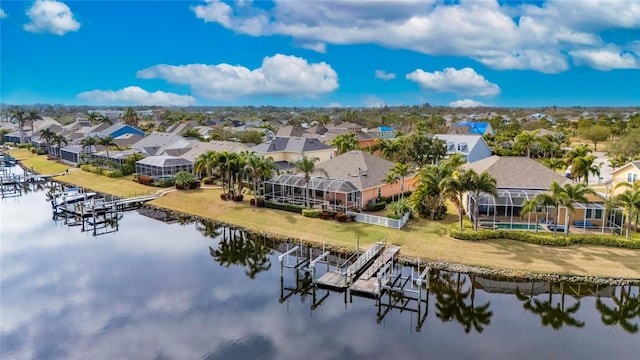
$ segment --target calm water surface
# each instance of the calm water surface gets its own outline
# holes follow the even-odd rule
[[[282,284],[276,246],[260,239],[243,239],[243,235],[224,231],[224,236],[211,237],[224,230],[202,224],[165,223],[133,211],[124,213],[120,220],[94,237],[91,229],[65,225],[63,219],[54,220],[43,190],[1,200],[0,239],[1,359],[457,359],[475,358],[484,359],[640,359],[638,287],[599,287],[495,280],[444,272],[432,273],[431,289],[421,315],[428,311],[424,323],[419,322],[416,301],[410,301],[403,310],[404,298],[385,296],[379,308],[375,300],[353,296],[345,301],[345,294],[317,289],[315,293],[305,281],[296,281],[296,270],[285,269]],[[397,307],[385,313],[389,301]]]

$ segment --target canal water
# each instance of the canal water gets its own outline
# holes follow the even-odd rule
[[[202,222],[190,222],[159,211],[136,210],[118,214],[104,224],[82,227],[72,219],[54,216],[45,189],[31,189],[19,196],[2,199],[0,207],[0,359],[472,359],[640,359],[640,310],[639,289],[635,286],[612,287],[509,280],[433,271],[421,305],[408,294],[395,293],[384,296],[381,301],[314,288],[305,272],[285,267],[282,279],[278,255],[288,246]],[[396,268],[396,272],[411,274],[411,268]]]

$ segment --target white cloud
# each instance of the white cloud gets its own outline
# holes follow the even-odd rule
[[[470,99],[461,99],[463,100],[458,100],[450,102],[449,105],[450,107],[463,108],[481,107],[485,105],[484,104],[478,101],[477,101]]]
[[[617,47],[606,47],[608,48],[570,51],[569,53],[573,59],[575,64],[580,65],[584,65],[592,67],[596,69],[606,71],[614,69],[635,69],[640,67],[640,64],[637,58],[630,52],[621,52]]]
[[[286,96],[295,98],[308,97],[315,97],[334,90],[338,88],[338,76],[331,66],[323,62],[310,64],[307,60],[299,57],[277,54],[272,57],[265,57],[260,68],[252,70],[240,65],[218,64],[219,65],[191,64],[178,66],[159,64],[137,72],[138,77],[147,79],[158,78],[163,79],[173,84],[188,85],[196,92],[204,97],[214,100],[232,100],[242,96],[260,95],[275,96]]]
[[[5,13],[3,9],[0,9],[0,19],[3,19],[8,17],[8,14]]]
[[[65,3],[52,0],[37,0],[26,13],[31,22],[23,26],[26,31],[37,33],[50,33],[61,36],[68,32],[78,30],[81,24],[75,20],[70,9]]]
[[[558,73],[568,69],[567,53],[586,46],[594,49],[602,47],[603,42],[599,32],[607,30],[640,28],[640,2],[624,0],[594,0],[568,1],[550,0],[540,5],[514,5],[508,1],[500,4],[496,1],[462,1],[449,4],[439,1],[339,1],[325,0],[305,1],[275,0],[274,6],[267,10],[253,7],[248,2],[229,4],[216,0],[206,0],[206,4],[191,8],[197,16],[207,22],[214,22],[234,31],[254,36],[284,35],[293,37],[299,46],[319,52],[326,53],[326,44],[377,44],[385,47],[406,49],[436,56],[461,56],[471,58],[496,69],[531,69],[546,73]]]
[[[395,73],[388,73],[384,70],[375,70],[375,77],[379,79],[385,80],[389,80],[397,78]]]
[[[378,107],[382,107],[386,105],[386,103],[381,99],[375,96],[371,95],[367,96],[363,99],[363,106],[366,107],[372,107],[370,108]]]
[[[344,106],[340,103],[336,102],[332,102],[327,105],[328,108],[340,108]]]
[[[459,70],[450,67],[440,71],[436,71],[431,73],[418,69],[413,72],[406,75],[407,79],[417,82],[423,89],[450,93],[483,96],[493,96],[500,93],[500,89],[497,85],[486,80],[483,76],[476,73],[474,69],[470,68],[464,68]]]
[[[80,93],[78,97],[93,104],[102,104],[117,105],[121,104],[144,105],[156,105],[165,106],[169,105],[180,106],[195,105],[195,100],[187,95],[181,95],[173,93],[160,91],[150,92],[136,86],[130,86],[116,91],[108,90],[94,90]]]

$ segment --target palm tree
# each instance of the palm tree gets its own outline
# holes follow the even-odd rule
[[[588,185],[589,174],[592,174],[598,176],[600,175],[600,167],[594,163],[596,159],[596,157],[592,155],[587,155],[585,156],[577,157],[573,159],[572,164],[571,171],[573,177],[579,179],[584,178],[584,183]]]
[[[538,207],[542,207],[546,208],[548,206],[552,206],[553,204],[549,196],[543,193],[538,194],[532,199],[525,201],[521,210],[521,215],[535,213],[535,224],[536,222],[535,230],[536,234],[538,231],[538,210],[537,212]]]
[[[626,183],[621,183],[616,186],[616,188],[625,187],[629,188],[621,193],[615,196],[611,199],[611,203],[615,206],[623,206],[626,218],[626,233],[625,235],[626,239],[629,239],[629,235],[631,222],[633,218],[637,215],[640,210],[640,189],[638,189],[639,186],[635,186],[636,182],[640,185],[640,181],[636,181],[633,185]]]
[[[30,109],[25,117],[26,118],[24,119],[29,121],[31,126],[31,135],[33,138],[34,126],[34,121],[41,120],[42,120],[42,118],[39,114],[37,110],[33,109]]]
[[[399,179],[400,177],[401,185],[401,191],[400,198],[402,199],[404,198],[405,186],[405,179],[409,174],[410,172],[409,165],[405,163],[399,163],[399,162],[395,164],[395,166],[391,169],[391,173],[395,174]]]
[[[103,146],[105,147],[107,159],[109,159],[109,150],[111,147],[116,145],[112,137],[110,136],[106,136],[104,137],[103,137],[98,140],[98,144]]]
[[[83,152],[87,153],[87,149],[88,149],[88,153],[91,154],[93,153],[93,147],[98,144],[98,140],[94,137],[93,136],[89,136],[87,137],[86,137],[81,140],[81,144],[83,149]]]
[[[579,202],[588,204],[589,202],[587,195],[591,194],[594,195],[597,193],[594,190],[581,183],[575,185],[567,184],[564,185],[563,191],[566,196],[563,197],[562,205],[566,208],[565,215],[565,234],[569,234],[570,223],[569,220],[569,211],[574,212],[575,210],[574,203]]]
[[[304,155],[303,155],[301,159],[293,163],[293,166],[296,172],[304,173],[305,187],[305,197],[306,207],[310,209],[309,192],[309,188],[310,174],[316,170],[315,165],[320,159],[316,157],[310,158]],[[323,171],[326,175],[326,171],[322,170]]]
[[[25,114],[25,112],[20,108],[18,107],[11,110],[11,116],[17,120],[19,126],[20,140],[20,144],[24,143],[25,134],[24,133],[24,124],[26,119]]]
[[[389,172],[386,176],[382,181],[382,182],[386,184],[391,185],[391,191],[392,195],[391,198],[392,202],[394,201],[393,186],[393,184],[397,183],[399,179],[398,175],[392,171],[393,172]]]
[[[359,150],[359,144],[356,133],[351,132],[351,133],[340,134],[333,139],[330,143],[333,146],[337,147],[338,154],[342,154],[352,150]]]
[[[276,168],[272,157],[267,157],[259,156],[254,153],[252,153],[247,160],[245,168],[251,180],[253,185],[254,201],[255,205],[258,206],[259,184],[265,179],[270,178],[272,173]]]
[[[470,178],[468,191],[472,193],[474,201],[473,200],[474,222],[474,228],[477,232],[478,228],[479,205],[478,201],[481,193],[492,195],[494,198],[498,196],[496,179],[492,177],[489,173],[485,171],[478,175],[474,170],[470,170],[466,173]]]
[[[64,146],[68,145],[68,142],[66,138],[62,135],[56,135],[52,137],[51,142],[52,144],[57,146],[58,150],[57,157],[59,160],[61,157],[61,148]]]
[[[451,197],[457,207],[459,216],[460,229],[462,232],[463,226],[463,218],[464,214],[463,199],[464,194],[471,188],[471,179],[465,170],[444,179],[441,185],[444,194]]]
[[[537,137],[534,133],[525,131],[518,135],[515,139],[515,145],[516,147],[524,149],[527,157],[530,158],[531,154],[531,150],[534,145],[537,141]]]
[[[547,159],[544,159],[542,163],[547,167],[555,171],[556,170],[564,168],[565,164],[561,159],[557,158],[551,158]]]
[[[51,152],[50,151],[50,143],[54,135],[55,136],[56,135],[53,131],[48,128],[44,129],[40,132],[40,137],[45,140],[47,149],[47,153]]]
[[[553,235],[555,238],[557,231],[557,227],[559,216],[559,210],[560,206],[566,203],[567,194],[564,191],[563,187],[555,180],[550,187],[550,193],[541,193],[535,196],[539,196],[541,202],[548,204],[554,207],[554,222]]]
[[[194,172],[200,176],[204,173],[206,174],[206,177],[210,178],[216,165],[215,162],[217,154],[213,150],[208,150],[197,157],[194,162]]]
[[[591,153],[591,149],[586,145],[578,145],[572,150],[567,153],[566,153],[564,158],[567,165],[571,165],[572,164],[574,159],[578,157],[583,157]]]

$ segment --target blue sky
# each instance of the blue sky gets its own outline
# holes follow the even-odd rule
[[[388,1],[231,1],[67,1],[39,0],[30,2],[8,1],[0,2],[0,101],[7,104],[54,103],[100,105],[190,105],[365,106],[430,104],[456,106],[482,105],[511,107],[558,106],[640,106],[640,0],[605,1],[449,1],[401,0]]]

